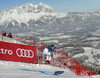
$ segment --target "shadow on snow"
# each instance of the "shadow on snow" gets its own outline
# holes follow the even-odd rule
[[[43,71],[37,70],[25,69],[20,69],[18,70],[29,71],[38,72],[43,74],[50,75],[56,75],[57,76],[64,73],[64,71],[57,71],[53,72],[49,71]]]

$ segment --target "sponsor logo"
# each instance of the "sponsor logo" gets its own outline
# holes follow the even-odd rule
[[[16,51],[17,56],[20,57],[33,58],[34,56],[34,52],[31,50],[18,48]]]
[[[12,50],[9,50],[1,48],[0,50],[0,54],[7,54],[12,55],[13,54]]]

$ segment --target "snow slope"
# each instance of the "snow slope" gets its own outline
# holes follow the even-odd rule
[[[58,67],[54,67],[50,65],[43,65],[28,63],[14,62],[6,61],[0,61],[0,78],[100,78],[99,74],[98,76],[94,76],[88,77],[89,76],[85,77],[80,77],[76,75],[67,69],[60,68]]]
[[[32,64],[26,63],[14,62],[0,61],[0,71],[1,69],[0,74],[0,78],[48,78],[46,77],[51,78],[51,77],[54,78],[61,78],[62,77],[67,78],[68,76],[68,78],[72,76],[72,74],[73,74],[74,77],[75,75],[69,71],[66,69],[67,70],[63,69],[60,68],[47,65]],[[54,74],[58,71],[63,73],[59,73],[58,75]],[[78,78],[77,75],[76,77]]]
[[[100,78],[100,75],[88,77],[89,76],[85,77],[80,77],[76,75],[68,69],[58,68],[60,67],[54,67],[50,65],[38,64],[27,63],[19,62],[5,61],[0,61],[0,78],[52,78],[50,77],[55,78]],[[4,40],[5,41],[14,42],[15,44],[15,40],[13,40],[9,38],[5,37]],[[0,38],[1,40],[1,35]]]
[[[75,58],[80,57],[84,55],[88,56],[88,59],[86,60],[85,61],[86,64],[93,67],[93,66],[98,65],[96,66],[100,67],[100,58],[95,57],[94,59],[94,56],[98,56],[96,55],[100,54],[100,49],[96,49],[91,47],[83,47],[85,51],[84,53],[77,54],[73,57]]]

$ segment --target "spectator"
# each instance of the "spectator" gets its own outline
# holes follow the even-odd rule
[[[6,36],[6,32],[5,33],[4,31],[3,36]]]
[[[12,34],[10,32],[7,36],[7,37],[12,38]]]

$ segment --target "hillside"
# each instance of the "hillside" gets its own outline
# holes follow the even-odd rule
[[[61,45],[62,47],[65,43],[66,44],[70,42],[73,42],[75,39],[76,41],[80,40],[82,44],[83,42],[85,46],[86,44],[90,45],[92,42],[92,45],[96,43],[100,38],[99,32],[100,26],[100,19],[99,21],[100,14],[99,10],[93,13],[78,13],[74,12],[64,13],[56,13],[53,8],[49,6],[42,3],[35,5],[34,5],[30,3],[20,6],[18,6],[8,9],[2,10],[0,13],[0,19],[1,17],[0,26],[0,31],[6,31],[7,33],[12,32],[10,33],[16,34],[22,36],[30,36],[37,39],[44,41],[47,40],[48,42],[52,42],[60,46]],[[88,40],[88,38],[94,38],[92,37],[99,38],[96,40]],[[45,38],[46,36],[46,40]]]
[[[51,78],[51,77],[54,78],[70,78],[68,77],[73,78],[98,78],[100,77],[99,75],[93,76],[80,77],[76,75],[67,68],[63,69],[65,68],[60,68],[55,66],[53,67],[52,65],[38,64],[29,63],[17,62],[9,61],[5,61],[1,60],[3,61],[0,60],[0,78],[29,78],[27,77],[31,78],[35,77],[36,78],[48,78],[46,77]],[[15,42],[16,40],[6,37],[4,37],[4,41],[15,43],[17,42]],[[23,44],[21,43],[19,42],[19,44]]]
[[[54,78],[70,78],[68,77],[73,78],[98,78],[100,77],[99,75],[88,77],[89,76],[84,77],[80,77],[76,75],[67,68],[63,69],[65,68],[60,68],[55,66],[53,67],[52,65],[38,64],[29,63],[17,62],[9,61],[5,61],[1,60],[3,61],[0,60],[0,78],[9,78],[7,77],[12,78],[27,78],[27,77],[31,78],[35,77],[36,78],[48,78],[46,77],[51,78],[51,77]],[[9,42],[16,43],[16,40],[6,37],[4,37],[4,41]],[[23,43],[19,42],[17,43],[21,44]]]

